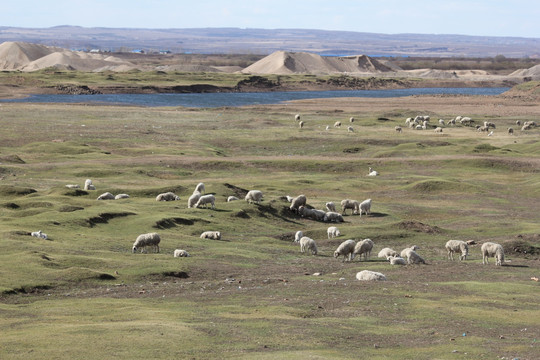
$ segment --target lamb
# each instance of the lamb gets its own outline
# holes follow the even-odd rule
[[[334,226],[330,226],[332,227],[328,227],[327,232],[328,239],[340,236],[341,234],[338,228]]]
[[[197,192],[201,193],[201,194],[205,192],[205,187],[204,183],[201,182],[200,184],[199,182],[195,188],[194,193]]]
[[[117,194],[114,198],[115,200],[124,199],[130,198],[131,197],[127,194]]]
[[[400,126],[395,126],[395,131],[398,133],[402,133],[402,127]]]
[[[262,201],[263,197],[263,195],[262,191],[258,190],[251,190],[246,194],[245,199],[245,201],[249,202],[247,203],[252,203],[254,202],[258,204]]]
[[[438,120],[439,124],[444,126],[445,124],[444,120],[442,119],[440,119]]]
[[[352,210],[352,214],[359,214],[359,207],[360,205],[358,201],[349,199],[345,199],[341,201],[342,216],[343,215],[345,215],[347,209],[351,209]]]
[[[521,121],[520,120],[516,120],[516,125],[521,126]]]
[[[215,209],[215,196],[211,194],[207,195],[205,195],[201,196],[195,205],[195,208],[199,208],[204,205],[205,208],[207,208],[207,204],[211,204],[211,208],[214,209]]]
[[[418,254],[413,250],[409,250],[407,253],[407,263],[410,264],[417,264],[421,263],[426,264],[425,260]]]
[[[442,133],[443,131],[444,130],[440,127],[436,127],[434,131],[435,132]]]
[[[340,255],[344,257],[343,261],[346,261],[348,257],[348,261],[352,261],[353,255],[355,248],[356,243],[354,240],[350,239],[341,243],[335,251],[334,254],[334,258],[338,258]]]
[[[298,123],[300,129],[303,128],[304,124],[304,121],[300,121],[299,124]]]
[[[401,251],[400,255],[402,258],[406,258],[409,251],[415,251],[419,249],[419,247],[415,245],[412,246],[408,248],[406,248]]]
[[[239,200],[239,198],[235,196],[230,196],[227,198],[227,202],[230,202]]]
[[[510,126],[507,130],[509,135],[514,135],[514,129],[511,127]]]
[[[207,239],[217,240],[221,240],[221,233],[218,231],[204,231],[200,236],[200,238]]]
[[[390,248],[384,248],[378,253],[378,257],[388,259],[389,257],[393,257],[398,256],[398,253],[394,250]]]
[[[180,197],[178,196],[172,192],[165,192],[167,193],[162,193],[156,196],[156,201],[173,201],[180,200]]]
[[[92,184],[92,180],[90,179],[86,179],[84,187],[84,190],[96,190],[95,186]]]
[[[341,125],[342,125],[340,121],[336,121],[334,124],[334,127],[341,127]]]
[[[106,192],[98,196],[97,200],[114,200],[115,198],[115,196],[109,192]]]
[[[483,258],[483,264],[488,264],[488,257],[495,257],[497,266],[501,266],[504,261],[504,251],[503,247],[499,244],[491,242],[486,242],[481,246],[481,250]]]
[[[491,128],[496,129],[496,125],[492,122],[485,121],[484,123],[484,127],[485,126],[488,128],[493,127]]]
[[[190,257],[190,255],[186,250],[180,249],[175,249],[173,255],[175,257]]]
[[[381,273],[368,270],[364,270],[359,272],[356,274],[356,279],[362,281],[383,281],[387,280],[385,275]]]
[[[301,252],[304,253],[308,251],[311,251],[312,255],[317,255],[318,251],[314,240],[308,237],[305,236],[300,239],[300,244]]]
[[[324,214],[323,221],[326,222],[336,222],[336,223],[340,222],[344,222],[343,216],[340,214],[336,212],[333,212],[329,211],[331,212],[326,212],[325,216]]]
[[[361,262],[362,255],[364,255],[364,260],[367,261],[369,257],[374,244],[372,240],[370,239],[365,239],[360,241],[356,244],[353,253],[352,258],[353,260],[356,255],[359,255]]]
[[[355,119],[354,117],[350,117],[349,121],[352,123],[356,120]]]
[[[401,257],[397,256],[389,256],[387,260],[389,261],[391,265],[406,265],[406,260]]]
[[[378,172],[374,170],[370,167],[369,166],[368,175],[369,176],[378,176],[379,174]]]
[[[298,243],[303,236],[304,236],[302,231],[298,231],[295,233],[295,237],[294,242]]]
[[[31,236],[44,239],[47,240],[48,238],[47,234],[44,233],[40,230],[36,231],[38,232],[31,232]]]
[[[295,117],[295,119],[296,121],[300,121],[300,117],[301,119],[300,114],[296,114]]]
[[[298,212],[299,207],[301,206],[305,206],[307,201],[307,199],[305,195],[301,194],[296,197],[291,201],[290,210]]]
[[[133,244],[132,251],[134,253],[140,248],[142,253],[146,247],[152,247],[156,253],[159,253],[159,248],[160,238],[159,234],[155,233],[145,233],[147,234],[142,234],[138,236]]]
[[[468,255],[468,245],[465,241],[457,240],[449,240],[445,245],[445,247],[447,251],[447,255],[448,259],[453,261],[455,259],[454,258],[453,254],[461,251],[460,260],[465,260]]]
[[[188,208],[193,208],[199,200],[201,196],[201,193],[196,191],[189,197],[187,202]]]
[[[467,126],[474,122],[470,117],[462,117],[459,121],[462,125],[466,125]]]
[[[360,210],[360,217],[364,212],[367,216],[368,215],[371,213],[371,207],[372,199],[367,199],[362,202],[361,202],[359,206]]]
[[[348,126],[347,131],[350,132],[354,132],[354,128],[352,126]]]
[[[325,205],[326,209],[329,211],[336,212],[336,208],[334,203],[332,202],[327,202]]]

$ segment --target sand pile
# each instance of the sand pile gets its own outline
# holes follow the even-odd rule
[[[375,73],[391,71],[389,67],[367,56],[363,55],[343,57],[323,57],[316,54],[301,52],[296,53],[283,51],[277,51],[244,69],[242,73],[259,74],[293,74],[297,73],[320,74],[347,73]]]
[[[509,75],[509,76],[522,77],[530,77],[535,80],[540,80],[540,65],[536,65],[532,67],[527,69],[523,69],[517,70]]]
[[[116,71],[126,71],[135,68],[132,64],[111,56],[100,54],[93,54],[82,52],[77,52],[64,49],[36,44],[17,42],[5,42],[0,45],[0,70],[19,70],[29,72],[51,67],[68,70],[91,71],[98,69],[104,69]]]

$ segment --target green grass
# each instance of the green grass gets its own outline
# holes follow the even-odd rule
[[[368,110],[355,113],[355,134],[342,129],[323,130],[339,117],[347,119],[349,115],[321,111],[303,115],[309,122],[301,131],[292,120],[294,113],[285,106],[209,109],[116,107],[110,106],[3,104],[0,120],[0,294],[1,359],[35,358],[130,358],[353,359],[360,358],[451,359],[533,358],[538,349],[534,336],[538,333],[537,284],[529,279],[538,275],[538,255],[508,254],[506,267],[483,266],[478,245],[472,247],[467,262],[447,262],[444,243],[451,238],[509,243],[522,233],[526,243],[538,246],[538,195],[540,190],[538,129],[515,137],[479,138],[473,128],[446,129],[444,137],[407,129],[399,136],[392,129],[416,109],[388,109],[389,122],[381,122]],[[328,201],[373,199],[372,216],[345,216],[339,239],[326,238],[327,224],[304,219],[290,212],[284,195],[306,194],[309,204],[320,209]],[[345,263],[332,257],[333,251],[343,240],[371,238],[376,244],[369,261]],[[415,243],[429,264],[425,266],[392,267],[375,255],[384,246],[400,250]],[[131,246],[138,234],[157,231],[162,237],[160,254],[132,254]],[[200,181],[216,196],[216,209],[188,209],[185,202]],[[316,240],[321,256],[303,255],[291,240],[298,229]],[[230,194],[241,197],[242,189],[260,189],[266,194],[261,205],[225,201]],[[364,284],[355,280],[355,273],[365,268],[386,273],[388,282]],[[98,195],[105,192],[130,194],[129,200],[96,201]],[[85,191],[65,188],[65,184],[82,184],[90,177],[99,190]],[[176,202],[155,202],[156,194],[172,190],[182,198]],[[224,241],[199,239],[201,231],[220,230]],[[171,257],[175,248],[187,249],[193,256],[180,259]],[[152,74],[114,74],[114,77],[133,76],[153,82]],[[105,81],[97,75],[75,74],[82,81]],[[49,241],[32,237],[29,233],[40,229],[49,235]],[[494,119],[501,128],[515,122],[514,117]],[[370,165],[382,174],[376,178],[366,177]],[[42,73],[40,81],[53,81]]]

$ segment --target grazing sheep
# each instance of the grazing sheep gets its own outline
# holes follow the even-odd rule
[[[336,212],[336,208],[334,203],[332,202],[327,202],[325,205],[326,209],[329,211]]]
[[[311,209],[304,206],[300,206],[298,209],[298,214],[302,216],[302,217],[309,218],[314,220],[321,221],[324,219],[325,211],[316,209]]]
[[[291,203],[292,202],[294,198],[288,195],[287,194],[286,198],[289,203]]]
[[[469,117],[463,117],[458,121],[463,125],[468,126],[472,124],[474,121]]]
[[[402,258],[406,258],[409,251],[415,251],[419,249],[419,247],[415,245],[412,246],[408,248],[406,248],[401,251],[400,255]]]
[[[378,257],[387,259],[390,257],[394,257],[398,255],[398,253],[394,250],[390,248],[384,248],[378,253]]]
[[[444,126],[445,124],[444,120],[443,119],[439,119],[438,122],[440,125]]]
[[[516,120],[516,125],[521,126],[521,121],[520,120]]]
[[[341,125],[342,125],[340,121],[336,121],[334,124],[334,127],[341,127]]]
[[[381,273],[368,270],[364,270],[359,272],[356,274],[356,279],[362,281],[383,281],[387,280],[385,275]]]
[[[305,195],[301,194],[296,197],[291,201],[290,210],[297,213],[300,206],[305,206],[307,201],[307,199]]]
[[[186,250],[180,249],[175,249],[173,255],[175,257],[190,257],[190,255]]]
[[[76,184],[69,184],[65,185],[67,188],[74,189],[79,189],[80,187],[80,185]]]
[[[124,199],[130,198],[131,197],[127,194],[117,194],[114,198],[115,200]]]
[[[249,202],[247,203],[252,203],[254,202],[258,204],[262,201],[263,197],[263,195],[262,191],[258,190],[251,190],[246,194],[245,199],[245,201]]]
[[[402,133],[402,127],[400,126],[395,126],[395,131],[399,133]]]
[[[371,213],[371,209],[372,199],[367,199],[362,202],[361,202],[359,206],[360,210],[360,217],[364,212],[367,216],[368,215]]]
[[[327,232],[328,239],[340,236],[341,234],[338,228],[334,226],[330,226],[332,227],[328,227]]]
[[[156,253],[159,253],[159,248],[160,238],[159,234],[155,233],[145,233],[147,234],[142,234],[138,236],[133,244],[132,251],[134,253],[140,248],[142,252],[146,250],[146,247],[152,247]]]
[[[391,265],[406,265],[406,260],[401,257],[397,256],[391,256],[386,259],[390,262]]]
[[[180,200],[180,197],[178,196],[172,192],[165,192],[167,193],[162,193],[156,196],[156,201],[173,201]]]
[[[348,126],[347,131],[350,132],[354,132],[354,130],[352,126]]]
[[[536,127],[537,125],[535,121],[527,121],[522,124],[525,126],[527,126]]]
[[[341,243],[335,251],[333,256],[337,259],[340,255],[343,256],[343,261],[347,261],[345,260],[351,261],[353,257],[353,255],[355,248],[356,243],[354,240],[350,239]]]
[[[418,254],[413,250],[409,250],[408,252],[407,250],[407,263],[410,264],[417,264],[421,263],[426,264],[425,260]]]
[[[504,251],[503,247],[499,244],[491,242],[486,242],[481,246],[481,250],[483,258],[483,264],[488,264],[488,257],[495,257],[497,266],[501,266],[504,261]]]
[[[490,129],[486,126],[477,126],[477,131],[480,132],[486,132]]]
[[[352,123],[356,120],[355,119],[354,117],[350,117],[349,121]]]
[[[90,179],[86,179],[84,187],[84,190],[96,190],[96,187],[92,184],[92,180]]]
[[[204,205],[205,208],[207,208],[207,204],[211,204],[211,208],[214,209],[215,209],[215,196],[211,194],[207,195],[205,195],[201,196],[195,205],[195,208],[199,208]]]
[[[299,124],[298,123],[300,129],[303,128],[304,124],[304,121],[300,121]]]
[[[448,120],[447,125],[455,125],[456,123],[456,119],[450,119],[452,120]]]
[[[188,203],[187,201],[188,208],[193,208],[199,200],[201,196],[201,193],[197,191],[196,190],[188,199]]]
[[[461,260],[465,260],[468,255],[468,246],[466,242],[465,241],[457,240],[449,240],[445,245],[445,247],[447,251],[447,255],[448,259],[453,261],[454,259],[453,253],[461,252],[460,259]]]
[[[374,244],[372,240],[370,239],[365,239],[360,241],[356,244],[353,252],[352,259],[358,254],[361,262],[362,255],[364,255],[364,260],[367,261],[373,248]]]
[[[324,215],[323,220],[325,222],[336,222],[336,223],[340,222],[344,222],[343,216],[340,214],[336,212],[333,212],[329,211]]]
[[[201,194],[205,192],[205,187],[204,183],[200,182],[202,183],[198,183],[194,191],[194,193],[197,192],[201,193]]]
[[[443,131],[444,130],[440,127],[436,127],[434,131],[435,132],[442,133]]]
[[[330,126],[327,125],[325,129],[325,130],[329,131],[327,130],[330,130]]]
[[[345,215],[347,209],[351,209],[352,211],[351,215],[352,214],[359,214],[359,206],[360,206],[358,201],[349,199],[345,199],[341,201],[342,216],[343,215]]]
[[[230,196],[227,198],[227,202],[230,202],[239,200],[239,198],[235,196]]]
[[[296,114],[295,117],[295,119],[296,121],[300,121],[300,117],[301,119],[300,114]]]
[[[44,233],[40,230],[36,231],[38,232],[31,232],[31,236],[34,237],[45,239],[49,239],[48,238],[47,234]]]
[[[106,192],[98,196],[97,200],[114,200],[115,198],[115,196],[109,192]]]
[[[314,240],[308,237],[305,236],[300,239],[300,244],[301,252],[304,253],[307,251],[311,251],[312,255],[317,255],[318,252],[317,247]]]
[[[533,126],[530,124],[526,124],[528,125],[523,125],[521,129],[523,131],[525,131],[533,129]]]
[[[496,125],[492,122],[485,121],[484,123],[484,127],[485,125],[486,127],[496,129]]]
[[[369,167],[368,171],[368,175],[366,176],[378,176],[379,174],[378,172],[374,170],[370,167]]]
[[[511,127],[510,126],[507,130],[509,135],[514,135],[514,129]]]
[[[217,240],[221,240],[221,233],[218,231],[204,231],[200,236],[200,238],[207,239]]]
[[[295,233],[295,237],[294,242],[298,243],[303,236],[304,236],[302,231],[298,231]]]

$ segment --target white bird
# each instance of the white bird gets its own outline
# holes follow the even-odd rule
[[[493,131],[489,131],[491,132],[487,135],[489,136],[492,136],[493,135]]]
[[[379,175],[377,171],[374,170],[370,167],[369,166],[369,171],[368,176],[377,176]]]

